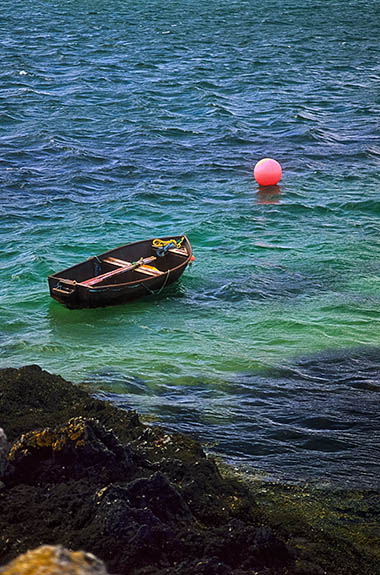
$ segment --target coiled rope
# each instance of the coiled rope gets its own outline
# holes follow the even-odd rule
[[[170,249],[176,248],[180,248],[182,243],[184,239],[184,236],[179,240],[172,239],[168,240],[154,239],[152,243],[153,247],[157,248],[157,252],[156,252],[158,257],[162,257],[166,255],[167,251]]]
[[[152,243],[153,247],[160,248],[168,246],[169,244],[173,244],[174,245],[172,247],[176,248],[180,248],[182,243],[184,240],[184,236],[180,239],[182,240],[178,240],[172,239],[168,240],[154,239]]]

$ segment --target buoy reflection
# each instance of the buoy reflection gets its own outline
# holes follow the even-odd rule
[[[278,185],[271,186],[260,186],[256,196],[256,200],[258,204],[264,205],[271,204],[276,204],[280,203],[281,199],[281,187]]]

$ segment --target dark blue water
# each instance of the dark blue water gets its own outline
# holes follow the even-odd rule
[[[89,382],[91,389],[125,407],[153,415],[171,428],[189,431],[232,460],[281,477],[377,487],[380,468],[378,399],[380,387],[379,274],[380,76],[380,9],[377,2],[245,1],[175,2],[141,1],[3,1],[0,7],[0,194],[0,359],[3,366],[37,363],[72,380]],[[178,284],[157,296],[114,308],[68,311],[48,297],[46,275],[118,245],[148,237],[187,233],[197,259]],[[282,163],[283,177],[278,187],[260,190],[252,177],[255,163],[268,155]]]

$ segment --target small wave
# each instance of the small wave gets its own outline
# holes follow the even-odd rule
[[[355,201],[348,201],[340,203],[336,203],[330,204],[331,207],[338,208],[346,212],[350,211],[355,212],[361,211],[370,213],[372,215],[377,214],[375,215],[380,215],[380,200],[374,199],[359,199]]]
[[[310,451],[316,451],[324,453],[329,452],[336,452],[345,451],[353,447],[353,445],[347,442],[337,439],[333,439],[329,437],[324,436],[320,436],[309,439],[307,439],[300,448]]]
[[[331,143],[338,144],[346,141],[346,139],[341,135],[342,134],[320,129],[316,128],[310,131],[310,136],[314,139],[326,143]]]
[[[377,388],[380,381],[380,349],[374,348],[360,347],[360,348],[341,351],[324,352],[304,359],[300,358],[297,362],[297,368],[301,370],[300,375],[301,379],[304,373],[312,377],[320,378],[329,383],[334,383],[352,386],[356,386],[362,384],[364,379],[367,386],[371,383]]]
[[[308,120],[312,122],[318,122],[322,119],[321,118],[322,115],[320,111],[308,110],[303,110],[299,112],[298,112],[296,116],[296,118],[300,118],[302,120]]]
[[[352,429],[352,422],[343,421],[337,418],[332,417],[320,416],[313,416],[311,417],[302,418],[299,422],[299,424],[308,429],[317,430],[343,430]]]
[[[293,215],[312,214],[316,216],[321,215],[334,215],[336,205],[327,204],[319,203],[307,203],[298,199],[297,199],[291,203],[286,204],[284,203],[282,208],[282,212],[286,212]]]
[[[182,128],[178,126],[163,126],[158,130],[153,131],[160,136],[167,138],[169,143],[173,137],[174,140],[189,139],[202,134],[198,130]]]
[[[231,132],[215,138],[214,143],[216,144],[236,146],[252,146],[254,143],[254,139],[249,137],[245,133]]]
[[[247,300],[252,301],[270,301],[274,300],[277,302],[300,297],[312,296],[323,292],[330,289],[331,283],[327,278],[315,277],[299,272],[293,272],[283,269],[274,269],[270,271],[266,270],[256,270],[248,275],[246,273],[226,283],[225,280],[219,285],[213,285],[211,289],[207,289],[202,293],[200,290],[197,295],[197,299],[204,298],[220,299],[227,302],[234,302]],[[234,274],[238,276],[241,274]]]
[[[0,125],[2,126],[6,126],[15,124],[21,122],[23,118],[20,116],[8,113],[1,113],[0,116]]]
[[[368,155],[373,156],[377,158],[380,157],[380,146],[376,146],[375,145],[368,147],[366,150],[368,154]]]
[[[254,245],[259,248],[274,250],[292,250],[296,249],[292,246],[289,246],[277,244],[270,244],[263,242],[255,242]]]

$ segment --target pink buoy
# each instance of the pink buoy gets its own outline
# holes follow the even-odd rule
[[[282,169],[280,164],[276,160],[269,158],[264,158],[259,161],[255,166],[254,171],[254,176],[258,184],[262,186],[272,186],[277,184],[281,178],[282,174]]]

